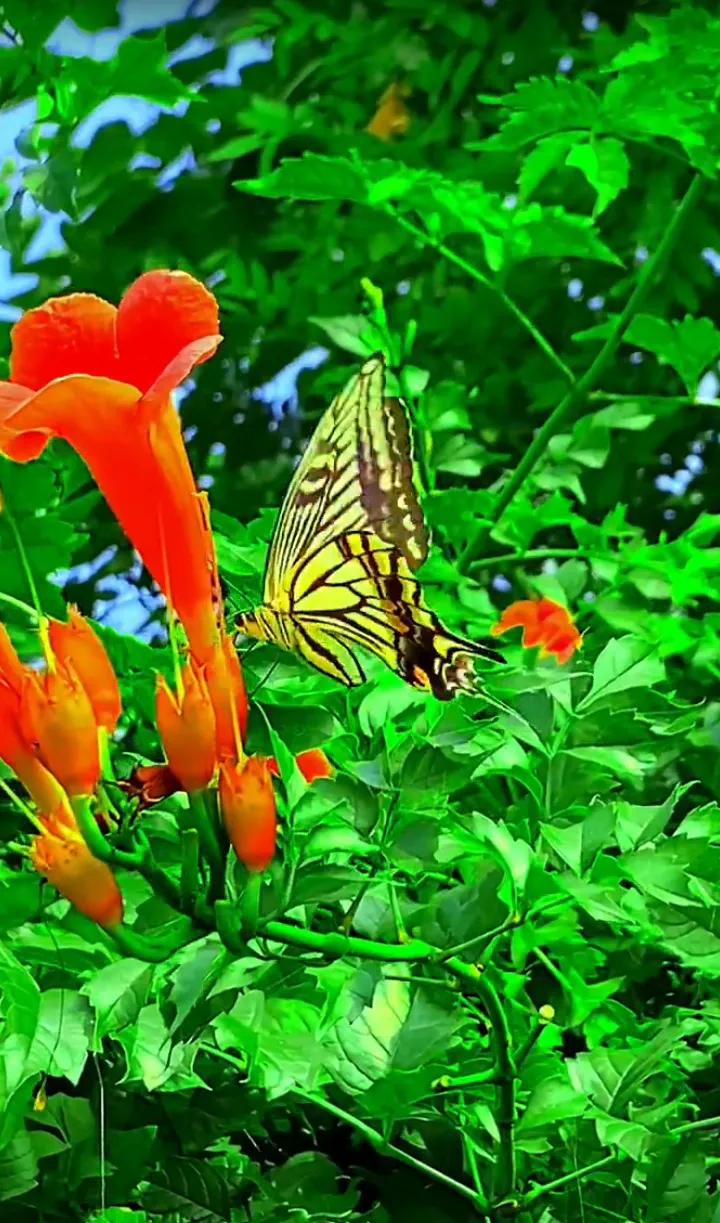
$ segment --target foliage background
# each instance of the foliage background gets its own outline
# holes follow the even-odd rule
[[[303,440],[360,355],[389,344],[418,424],[436,547],[425,574],[432,603],[452,626],[482,636],[507,601],[538,592],[571,604],[587,637],[584,651],[563,671],[511,648],[493,690],[518,711],[513,719],[461,701],[446,710],[382,676],[350,696],[286,659],[257,693],[275,729],[294,750],[325,743],[340,766],[337,780],[286,797],[286,854],[297,864],[290,919],[330,934],[346,917],[356,935],[394,944],[405,929],[444,950],[475,939],[465,959],[482,959],[500,1014],[455,986],[439,965],[394,966],[350,956],[329,959],[262,942],[233,958],[212,934],[155,966],[117,955],[103,935],[38,884],[9,846],[1,863],[0,1209],[14,1219],[434,1220],[516,1216],[526,1220],[715,1220],[718,1216],[719,909],[718,715],[720,551],[716,298],[719,21],[711,4],[600,5],[585,13],[572,3],[281,3],[243,12],[233,3],[118,7],[110,0],[28,5],[1,3],[0,130],[13,142],[3,167],[4,353],[16,312],[72,287],[117,300],[135,276],[153,266],[183,267],[213,286],[221,304],[225,344],[181,401],[188,445],[201,484],[211,488],[221,563],[231,605],[254,599],[272,518]],[[123,680],[127,711],[117,767],[158,755],[151,727],[153,671],[165,665],[161,607],[81,464],[59,445],[46,462],[0,473],[48,613],[72,599],[102,623]],[[0,520],[0,597],[17,642],[29,644],[25,581],[5,520]],[[364,130],[392,80],[408,81],[411,124],[402,139],[384,144]],[[122,876],[131,921],[158,937],[173,916],[141,878]],[[146,817],[153,842],[174,870],[177,815],[171,805]],[[362,277],[383,289],[390,333],[378,335]],[[257,649],[246,663],[251,685],[264,679],[272,654]],[[25,833],[9,806],[2,814],[6,842]],[[266,747],[264,723],[255,716],[252,744]],[[292,364],[310,351],[296,388]]]

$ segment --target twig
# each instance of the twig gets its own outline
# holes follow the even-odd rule
[[[683,224],[701,192],[704,178],[697,173],[669,223],[664,234],[653,255],[641,269],[636,286],[622,311],[615,321],[603,346],[583,376],[573,385],[541,427],[500,494],[490,515],[491,523],[497,523],[544,453],[549,443],[564,423],[573,417],[586,400],[613,358],[627,328],[643,302],[652,283],[676,242]],[[463,572],[475,558],[480,544],[485,537],[487,527],[484,523],[465,547],[457,562]]]
[[[508,310],[531,336],[537,345],[570,384],[574,383],[574,375],[572,371],[555,351],[550,343],[524,312],[493,280],[486,276],[474,265],[441,242],[414,224],[388,204],[385,211],[399,226],[425,246],[435,250],[447,261],[458,267],[477,282],[483,285],[499,297]]]
[[[353,1128],[365,1138],[379,1153],[392,1156],[410,1167],[470,1200],[482,1209],[485,1203],[474,1188],[459,1181],[385,1139],[383,1135],[365,1122],[328,1100],[313,1095],[295,1087],[292,1092],[308,1102],[329,1113]]]

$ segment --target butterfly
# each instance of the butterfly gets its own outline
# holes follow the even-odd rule
[[[447,701],[459,690],[477,691],[476,658],[502,661],[502,656],[489,646],[467,642],[444,628],[426,604],[415,572],[428,555],[429,535],[414,485],[411,430],[401,400],[385,396],[385,358],[375,353],[326,409],[293,477],[278,518],[266,562],[262,605],[235,620],[239,632],[300,654],[318,670],[349,686],[362,684],[366,677],[356,651],[359,647],[371,652],[410,685]]]

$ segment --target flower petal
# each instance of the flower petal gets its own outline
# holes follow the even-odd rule
[[[198,281],[185,272],[157,270],[144,274],[128,290],[119,307],[117,319],[117,340],[122,368],[122,377],[145,391],[153,389],[153,396],[165,393],[179,384],[195,365],[211,357],[221,340],[217,302],[213,295]],[[153,387],[162,375],[163,382],[160,388]]]
[[[115,341],[116,308],[94,294],[77,293],[50,299],[40,307],[28,311],[12,329],[11,381],[37,391],[52,380],[72,374],[86,374],[104,377],[120,377]]]

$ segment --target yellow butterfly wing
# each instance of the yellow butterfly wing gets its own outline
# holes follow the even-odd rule
[[[399,549],[413,570],[427,557],[429,538],[413,482],[413,456],[411,434],[401,401],[385,396],[385,360],[380,353],[368,359],[357,374],[330,405],[321,420],[294,475],[283,504],[270,547],[265,573],[264,604],[275,606],[289,573],[311,547],[345,533],[369,528]]]
[[[294,571],[289,588],[289,616],[297,634],[297,649],[316,666],[348,684],[363,683],[365,676],[351,648],[358,645],[374,654],[406,682],[443,700],[452,698],[458,690],[475,691],[479,683],[473,666],[478,657],[502,662],[502,656],[489,645],[470,643],[445,629],[424,601],[421,588],[401,552],[371,532],[351,532],[317,548]],[[336,652],[343,645],[342,658]]]
[[[429,537],[414,485],[411,431],[401,401],[385,396],[385,360],[380,354],[370,358],[325,412],[296,471],[281,510],[266,564],[263,604],[252,613],[239,616],[236,623],[241,632],[298,653],[319,670],[349,686],[364,682],[365,676],[355,651],[359,646],[369,651],[411,685],[448,700],[460,689],[473,690],[478,686],[473,665],[479,657],[502,661],[502,656],[490,646],[472,644],[445,630],[425,602],[414,572],[428,555]]]

